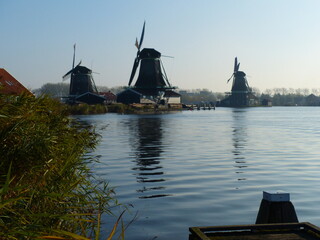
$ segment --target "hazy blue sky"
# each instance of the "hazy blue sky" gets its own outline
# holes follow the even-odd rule
[[[258,88],[262,91],[269,88],[283,87],[290,88],[320,88],[320,1],[316,0],[165,0],[113,0],[0,0],[0,67],[6,69],[23,84],[28,88],[35,89],[49,82],[57,83],[62,81],[62,77],[72,66],[73,43],[77,44],[76,61],[98,72],[94,77],[97,85],[110,87],[127,85],[136,53],[135,38],[140,36],[144,19],[146,22],[145,38],[142,47],[154,48],[164,55],[174,56],[174,58],[162,58],[170,83],[182,89],[206,88],[213,91],[222,92],[230,90],[232,82],[226,83],[233,70],[234,57],[237,56],[241,64],[240,69],[248,75],[249,86]]]

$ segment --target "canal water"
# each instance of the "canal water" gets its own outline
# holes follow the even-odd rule
[[[227,225],[236,224],[251,224],[255,223],[263,191],[281,191],[289,192],[300,221],[308,221],[320,227],[320,107],[266,107],[264,108],[216,108],[216,110],[185,111],[167,114],[131,115],[108,114],[102,115],[78,116],[81,120],[94,125],[102,137],[101,142],[94,153],[100,156],[100,162],[92,167],[100,178],[109,181],[110,186],[114,187],[118,201],[129,206],[124,216],[124,224],[131,222],[125,233],[125,239],[131,240],[174,239],[188,239],[188,227],[193,226]],[[106,216],[102,219],[105,223],[104,228],[110,228],[116,219]]]

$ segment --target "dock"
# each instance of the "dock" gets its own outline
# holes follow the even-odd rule
[[[189,110],[215,110],[215,105],[213,104],[207,104],[201,103],[203,104],[189,104],[184,106]]]
[[[221,226],[205,227],[190,227],[189,230],[190,231],[189,240],[256,240],[278,240],[282,239],[291,240],[313,240],[320,239],[320,228],[308,222],[303,222],[299,223],[289,223],[267,224],[238,225]]]

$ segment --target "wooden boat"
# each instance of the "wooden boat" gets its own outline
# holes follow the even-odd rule
[[[284,239],[291,240],[307,240],[320,239],[320,228],[308,222],[302,222],[300,223],[289,223],[267,224],[238,225],[223,226],[205,227],[193,227],[189,228],[190,233],[189,240],[213,240],[217,239],[222,240],[240,240],[244,239],[249,240],[272,240]]]

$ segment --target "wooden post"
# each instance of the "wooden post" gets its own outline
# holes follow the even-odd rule
[[[259,210],[256,221],[256,224],[280,223],[295,223],[299,222],[293,205],[290,200],[290,196],[289,193],[283,193],[281,192],[271,193],[263,191],[263,198],[261,202]]]

